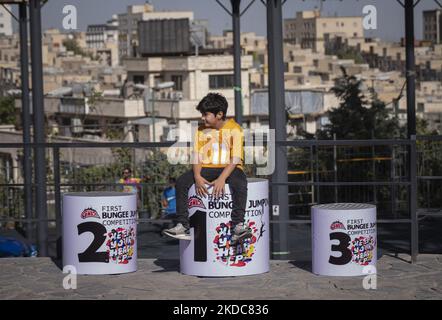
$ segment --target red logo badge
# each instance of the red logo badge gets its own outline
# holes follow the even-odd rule
[[[82,219],[91,218],[96,218],[100,219],[100,216],[99,216],[97,211],[91,208],[88,208],[82,211],[81,216]]]
[[[339,221],[336,221],[332,223],[330,227],[332,229],[330,230],[341,229],[346,230],[346,229],[343,223]]]
[[[188,209],[190,209],[196,207],[204,209],[206,209],[206,208],[202,200],[196,196],[191,196],[188,201]]]

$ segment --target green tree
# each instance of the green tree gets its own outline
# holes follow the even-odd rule
[[[16,124],[16,117],[15,106],[14,97],[0,97],[0,124],[5,125]]]
[[[80,55],[85,57],[89,57],[92,59],[94,58],[92,54],[90,53],[85,52],[79,45],[77,40],[75,39],[65,39],[63,42],[63,46],[65,47],[67,51],[71,51],[76,55]]]
[[[354,60],[356,64],[361,64],[365,63],[365,61],[363,57],[360,52],[359,52],[354,48],[350,47],[346,47],[338,51],[336,54],[339,59],[349,59]]]
[[[397,118],[391,116],[389,111],[386,107],[385,103],[380,100],[375,92],[371,90],[371,102],[368,101],[361,89],[361,81],[354,76],[348,75],[344,67],[342,67],[342,77],[335,79],[335,85],[331,90],[341,102],[337,108],[334,108],[327,113],[330,123],[316,133],[320,139],[333,139],[335,134],[337,139],[370,139],[375,138],[382,139],[399,137],[400,133],[400,127]]]

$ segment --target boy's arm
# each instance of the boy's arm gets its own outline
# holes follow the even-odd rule
[[[237,166],[237,165],[241,163],[241,159],[239,158],[234,157],[230,163],[226,166],[220,175],[217,180],[220,179],[223,181],[227,181],[226,180],[234,170]]]
[[[242,163],[243,145],[243,133],[241,129],[235,129],[229,132],[232,140],[231,149],[231,155],[232,157],[230,162],[224,169],[219,177],[213,182],[214,188],[212,194],[216,197],[221,196],[224,192],[224,188],[226,180],[234,170],[237,166],[237,165]]]
[[[208,190],[207,189],[206,184],[211,184],[211,183],[201,176],[202,164],[202,162],[198,153],[196,153],[195,156],[197,160],[193,165],[193,170],[195,182],[195,190],[197,195],[203,197],[204,197],[208,194]]]
[[[230,163],[225,167],[220,175],[216,180],[212,182],[213,186],[213,190],[212,194],[216,197],[220,197],[224,192],[224,187],[227,179],[237,166],[237,164],[241,163],[241,159],[236,157],[234,157]]]

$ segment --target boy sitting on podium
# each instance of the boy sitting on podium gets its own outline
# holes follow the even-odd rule
[[[176,226],[163,231],[164,234],[178,239],[190,240],[188,213],[188,191],[194,183],[196,194],[201,197],[206,197],[208,193],[207,184],[212,190],[212,196],[214,200],[223,196],[225,184],[228,183],[232,194],[233,206],[231,215],[232,223],[232,244],[251,235],[251,230],[245,226],[244,220],[247,198],[247,179],[243,169],[244,152],[243,145],[244,138],[241,126],[232,119],[226,120],[228,104],[224,96],[216,93],[210,93],[199,102],[196,109],[201,113],[204,124],[199,127],[195,139],[193,169],[185,173],[177,179],[176,186],[177,211]]]

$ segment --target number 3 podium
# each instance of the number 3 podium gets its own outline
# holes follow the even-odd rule
[[[346,203],[335,203],[312,206],[312,237],[313,273],[318,275],[335,276],[357,276],[375,273],[375,269],[377,258],[376,206],[368,204]]]
[[[112,192],[89,192],[87,193],[67,193],[63,195],[63,266],[75,266],[77,274],[119,274],[137,271],[137,246],[136,233],[137,205],[136,194],[132,193]]]
[[[189,191],[188,204],[191,241],[180,240],[180,269],[182,274],[211,277],[234,276],[240,276],[264,273],[269,271],[269,213],[268,190],[268,181],[264,179],[248,179],[248,194],[245,218],[245,222],[252,230],[252,236],[241,241],[236,245],[232,245],[231,240],[232,233],[231,223],[232,196],[228,184],[226,184],[224,196],[220,199],[214,200],[211,195],[200,197],[196,195],[194,184]]]

